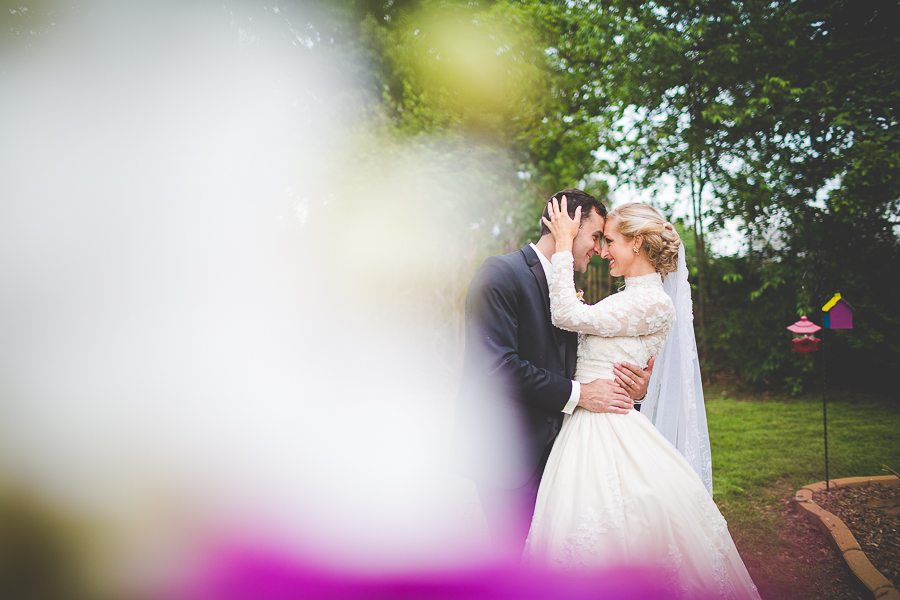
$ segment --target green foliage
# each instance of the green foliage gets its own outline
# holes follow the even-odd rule
[[[842,222],[839,217],[815,214],[807,221],[795,220],[791,232],[778,240],[779,247],[763,246],[743,257],[721,257],[710,262],[710,299],[707,335],[710,352],[706,370],[734,372],[747,382],[762,386],[781,387],[795,394],[821,385],[823,351],[827,360],[829,386],[848,386],[858,390],[886,391],[893,388],[893,367],[900,356],[900,320],[896,312],[896,299],[900,293],[900,280],[890,274],[900,272],[900,247],[893,232],[878,220]],[[825,332],[822,352],[807,356],[790,353],[790,334],[784,329],[803,315],[822,325],[822,307],[838,290],[854,307],[854,329]]]
[[[758,216],[785,210],[791,215],[809,210],[809,205],[826,190],[828,182],[838,182],[837,188],[829,195],[826,211],[841,214],[846,221],[860,214],[889,218],[897,216],[900,193],[895,166],[900,155],[900,131],[897,112],[897,95],[900,88],[900,41],[896,26],[900,13],[900,5],[887,2],[844,3],[807,1],[796,3],[774,3],[766,29],[782,43],[768,43],[758,48],[759,73],[740,89],[729,89],[735,126],[726,140],[737,148],[741,166],[721,175],[725,190],[724,215],[753,216],[748,225]]]
[[[814,376],[813,357],[793,354],[790,350],[790,333],[784,328],[798,320],[793,287],[785,285],[775,277],[764,279],[762,270],[746,258],[722,257],[711,262],[709,271],[710,291],[709,319],[706,333],[710,354],[704,368],[709,371],[732,371],[744,381],[762,386],[782,386],[789,383],[790,378],[802,374],[810,377]]]

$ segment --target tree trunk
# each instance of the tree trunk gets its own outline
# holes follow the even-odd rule
[[[706,321],[705,290],[706,268],[707,261],[702,220],[702,191],[705,184],[704,178],[696,176],[693,155],[690,162],[691,194],[694,223],[694,237],[698,269],[697,286],[697,316],[696,325],[699,329],[700,337],[700,346],[699,351],[701,364],[707,359]]]

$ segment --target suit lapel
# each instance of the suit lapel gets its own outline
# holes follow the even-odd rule
[[[547,277],[543,269],[542,264],[534,249],[529,246],[525,246],[522,250],[525,255],[526,260],[540,290],[543,301],[548,315],[550,314],[549,289],[547,281]]]
[[[540,290],[547,316],[552,328],[560,358],[567,371],[574,373],[574,353],[569,351],[567,347],[570,336],[569,333],[552,326],[552,320],[550,308],[549,291],[547,280],[547,276],[544,271],[540,260],[533,248],[529,245],[522,248],[523,254]],[[569,363],[571,359],[573,369],[569,370]]]

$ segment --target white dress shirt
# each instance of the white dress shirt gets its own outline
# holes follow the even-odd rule
[[[551,263],[533,242],[529,245],[536,253],[541,263],[544,274],[547,279],[548,289],[552,286],[554,274]],[[580,383],[572,380],[572,392],[569,399],[562,412],[566,414],[572,414],[578,403],[580,396]]]

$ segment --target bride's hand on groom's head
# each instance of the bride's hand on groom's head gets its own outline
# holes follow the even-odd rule
[[[554,238],[558,242],[570,242],[574,240],[578,233],[581,219],[581,207],[576,207],[574,218],[568,215],[567,198],[563,194],[561,202],[552,197],[548,204],[548,212],[549,218],[542,218],[543,222],[549,229]]]

